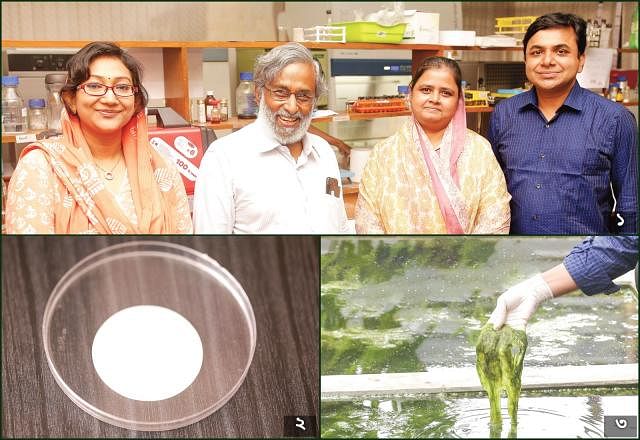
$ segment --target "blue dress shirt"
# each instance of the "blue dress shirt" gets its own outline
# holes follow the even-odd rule
[[[564,265],[571,276],[581,290],[588,295],[600,293],[612,293],[620,289],[611,281],[632,269],[638,262],[638,237],[628,236],[593,236],[586,239],[572,250],[564,259]]]
[[[638,204],[637,127],[633,114],[620,104],[607,100],[592,92],[579,86],[576,82],[570,93],[553,118],[548,121],[538,107],[535,88],[498,103],[491,117],[488,136],[505,176],[511,199],[511,234],[605,234],[610,232],[609,219],[614,203],[612,188],[617,202],[616,210],[624,219],[624,224],[616,231],[621,234],[636,233]]]

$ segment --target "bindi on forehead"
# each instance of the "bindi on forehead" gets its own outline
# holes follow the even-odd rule
[[[126,76],[117,76],[113,77],[107,74],[103,75],[92,73],[91,73],[90,77],[102,80],[111,81],[116,81],[125,80],[130,82],[132,81],[130,77]]]

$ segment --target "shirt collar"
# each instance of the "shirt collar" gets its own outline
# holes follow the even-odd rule
[[[584,89],[579,85],[577,79],[562,106],[566,106],[579,111],[583,110],[584,98]],[[522,103],[521,101],[520,109],[530,106],[538,107],[538,100],[535,92],[535,88],[533,88],[528,91],[523,93],[524,97]]]
[[[577,79],[570,93],[565,100],[563,106],[571,107],[573,110],[582,111],[585,98],[584,99],[585,90],[579,85]]]

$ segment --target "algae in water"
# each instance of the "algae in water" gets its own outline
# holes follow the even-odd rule
[[[486,323],[481,330],[476,348],[476,368],[482,385],[488,395],[490,402],[490,425],[495,426],[501,426],[502,422],[500,404],[501,391],[505,389],[508,399],[508,408],[513,427],[517,422],[518,401],[521,389],[521,377],[524,357],[527,346],[527,340],[526,333],[521,330],[517,330],[505,325],[499,330],[494,330],[492,323]]]

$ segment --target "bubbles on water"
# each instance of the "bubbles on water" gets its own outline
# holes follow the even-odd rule
[[[502,437],[537,438],[603,438],[603,416],[614,414],[637,415],[637,395],[613,396],[592,395],[593,391],[586,389],[583,395],[569,397],[556,395],[563,391],[551,391],[537,392],[535,396],[521,396],[517,425],[512,425],[508,414],[506,397],[502,399],[503,424],[492,431],[489,422],[489,404],[486,398],[472,395],[438,394],[419,396],[394,396],[348,401],[322,401],[322,437],[342,438],[347,437],[406,438],[479,438]]]
[[[493,436],[525,438],[529,437],[546,438],[574,438],[578,437],[599,438],[603,436],[603,422],[599,414],[601,410],[600,397],[594,402],[590,397],[521,397],[519,405],[517,425],[512,425],[508,412],[506,399],[502,398],[502,411],[503,423],[497,432],[491,429],[489,418],[489,404],[487,399],[458,399],[453,401],[449,410],[455,414],[455,423],[451,431],[452,436],[460,438],[488,438]],[[594,405],[600,409],[594,411]]]

